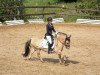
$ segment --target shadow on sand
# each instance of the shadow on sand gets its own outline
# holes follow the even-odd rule
[[[50,62],[55,64],[59,63],[59,59],[47,58],[42,59],[47,62]],[[79,62],[78,61],[70,60],[68,58],[68,56],[65,64],[67,66],[71,64],[78,64]]]
[[[49,58],[43,58],[44,62],[52,63],[57,64],[59,63],[59,59]],[[72,60],[70,60],[69,61],[68,56],[65,64],[67,66],[71,64],[76,64],[80,63],[80,62]],[[35,57],[34,57],[30,60],[33,61],[38,61],[39,59]]]

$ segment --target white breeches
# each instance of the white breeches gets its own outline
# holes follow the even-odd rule
[[[52,41],[51,36],[46,36],[47,40],[51,45],[52,43]]]

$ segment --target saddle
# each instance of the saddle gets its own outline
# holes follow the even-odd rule
[[[40,47],[45,48],[49,49],[48,48],[48,43],[49,43],[47,39],[46,38],[46,33],[44,39],[43,37],[41,44],[40,42]],[[54,38],[52,35],[52,47],[51,48],[53,49],[55,47]]]

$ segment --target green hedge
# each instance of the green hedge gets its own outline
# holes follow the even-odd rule
[[[59,0],[25,0],[24,3],[24,5],[32,5],[30,6],[37,5],[46,5],[51,4],[49,5],[57,3]]]

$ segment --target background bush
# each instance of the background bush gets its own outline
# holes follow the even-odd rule
[[[34,6],[38,5],[36,6],[42,5],[40,6],[53,5],[61,6],[63,5],[69,8],[69,7],[72,8],[87,9],[95,9],[100,10],[100,0],[0,0],[0,7],[6,7],[19,6]],[[2,9],[0,8],[0,16],[6,15],[10,15],[23,14],[28,14],[41,13],[46,12],[44,13],[48,12],[51,13],[49,12],[54,12],[61,13],[61,11],[63,11],[67,14],[80,14],[90,16],[99,16],[100,14],[100,12],[85,11],[81,10],[82,11],[77,10],[73,10],[63,9],[56,8],[46,9],[43,11],[43,9],[38,8],[26,9]],[[82,18],[83,17],[71,16],[66,16],[56,15],[52,17],[62,17],[66,20],[65,21],[71,22],[69,21],[74,21],[78,18]],[[6,20],[11,20],[15,18],[13,17],[9,18],[0,18],[0,22],[1,20],[2,22]],[[19,17],[21,18],[15,17],[18,19],[25,19],[25,17]],[[21,12],[19,13],[18,14],[18,10]],[[87,18],[91,18],[93,17],[89,17]],[[42,16],[37,16],[40,17]]]
[[[10,7],[23,6],[23,1],[25,0],[0,0],[0,8],[1,6],[0,11],[0,16],[8,15],[12,15],[23,14],[23,9],[13,8],[11,8],[7,9],[9,8],[2,9],[2,7]],[[8,18],[0,18],[1,21],[10,20],[15,18],[13,17],[8,17],[10,18],[6,17]],[[21,13],[18,13],[18,9],[20,12]]]

